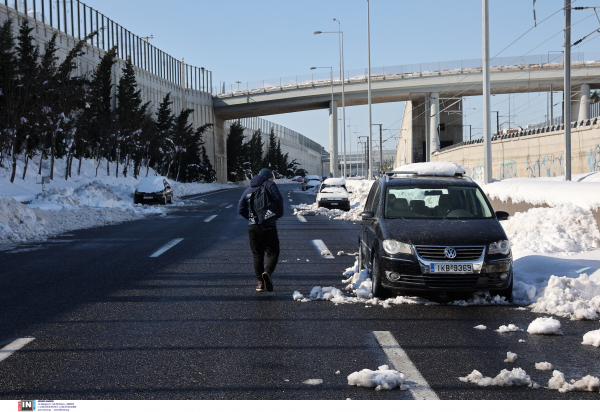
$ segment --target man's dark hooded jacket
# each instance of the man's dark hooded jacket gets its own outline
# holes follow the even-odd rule
[[[251,194],[257,191],[262,184],[266,182],[266,187],[268,191],[272,196],[277,206],[277,211],[276,216],[266,220],[263,224],[266,225],[276,225],[276,220],[284,215],[284,205],[283,198],[278,189],[276,184],[265,176],[256,175],[251,179],[250,187],[245,190],[239,202],[237,212],[249,221],[249,225],[257,224],[251,210],[249,203]]]

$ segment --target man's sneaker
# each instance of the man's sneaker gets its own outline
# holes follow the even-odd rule
[[[266,287],[267,291],[272,292],[273,290],[273,285],[272,281],[271,276],[268,272],[264,272],[262,275],[265,287]]]
[[[265,290],[265,286],[263,281],[261,280],[259,280],[256,289],[257,292],[264,292]]]

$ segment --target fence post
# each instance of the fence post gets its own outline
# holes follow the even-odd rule
[[[403,78],[403,65],[401,65],[401,78]]]
[[[440,63],[438,60],[438,75],[441,75]]]
[[[422,76],[421,63],[419,63],[419,68],[420,78]]]
[[[460,72],[462,75],[463,71],[463,62],[461,58],[460,65]]]

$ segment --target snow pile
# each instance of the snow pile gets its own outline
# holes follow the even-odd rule
[[[542,296],[531,306],[532,311],[538,313],[546,313],[566,317],[570,317],[575,320],[594,320],[598,319],[597,311],[600,311],[600,282],[593,281],[587,274],[582,274],[577,278],[551,276]]]
[[[541,370],[545,371],[549,370],[553,370],[554,368],[552,364],[548,362],[538,362],[540,363],[535,363],[535,367],[537,370]]]
[[[316,286],[311,290],[309,298],[312,300],[338,300],[341,298],[343,301],[344,295],[342,291],[334,287],[326,287]]]
[[[526,331],[531,334],[542,334],[546,335],[550,334],[554,334],[559,335],[563,333],[560,330],[561,325],[559,321],[552,318],[540,317],[531,322]]]
[[[523,330],[513,324],[509,324],[508,326],[504,325],[502,325],[496,330],[494,331],[501,333],[518,332]]]
[[[543,254],[554,253],[576,253],[600,248],[600,233],[593,215],[590,211],[574,205],[563,205],[553,208],[533,208],[523,213],[517,213],[508,220],[501,223],[511,243],[513,252],[526,251]]]
[[[293,294],[293,300],[296,301],[301,301],[305,299],[303,295],[298,291],[294,291]]]
[[[291,206],[294,210],[294,215],[315,216],[327,216],[338,220],[361,221],[360,213],[364,211],[364,206],[373,181],[357,180],[347,180],[346,185],[349,193],[350,211],[346,212],[338,209],[329,209],[317,206],[318,203],[293,205]]]
[[[583,339],[582,344],[587,345],[598,347],[600,347],[600,330],[594,330],[596,331],[591,331],[586,333],[583,337]]]
[[[475,326],[474,329],[482,330],[486,330],[487,328],[486,326],[482,325],[477,325],[479,326]]]
[[[505,202],[510,200],[514,203],[524,202],[538,206],[546,204],[553,207],[569,204],[576,205],[587,210],[597,210],[600,206],[600,182],[597,178],[600,173],[597,172],[593,174],[573,176],[573,181],[564,181],[564,176],[553,178],[513,178],[486,184],[479,182],[482,189],[490,199],[498,199]]]
[[[403,165],[393,170],[394,171],[414,172],[418,175],[452,176],[458,173],[462,174],[466,173],[463,167],[457,163],[449,162],[426,162],[422,163],[415,163]]]
[[[459,377],[459,380],[463,382],[471,382],[481,386],[528,386],[538,389],[540,386],[533,382],[523,369],[519,368],[515,368],[510,371],[504,369],[494,378],[486,377],[480,372],[474,369],[472,373],[465,377]]]
[[[302,382],[303,384],[312,385],[318,385],[323,383],[323,380],[321,379],[308,379]]]
[[[507,351],[507,358],[503,361],[506,363],[513,363],[517,360],[518,356],[517,354],[509,351],[508,353]]]
[[[382,365],[375,371],[368,369],[364,369],[358,372],[354,372],[347,377],[349,386],[358,386],[374,388],[377,391],[384,389],[389,390],[396,388],[400,388],[402,390],[406,390],[409,388],[405,384],[405,375],[397,371],[390,369],[388,365]]]
[[[553,373],[553,377],[549,380],[548,384],[548,388],[557,390],[562,393],[574,391],[598,391],[600,384],[600,380],[596,377],[588,375],[577,381],[573,379],[570,383],[566,381],[563,373],[554,369]]]

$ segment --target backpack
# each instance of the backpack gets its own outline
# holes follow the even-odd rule
[[[270,219],[277,216],[277,206],[272,195],[268,190],[265,182],[260,186],[258,190],[252,193],[250,199],[250,207],[256,218],[256,224],[263,224]]]

